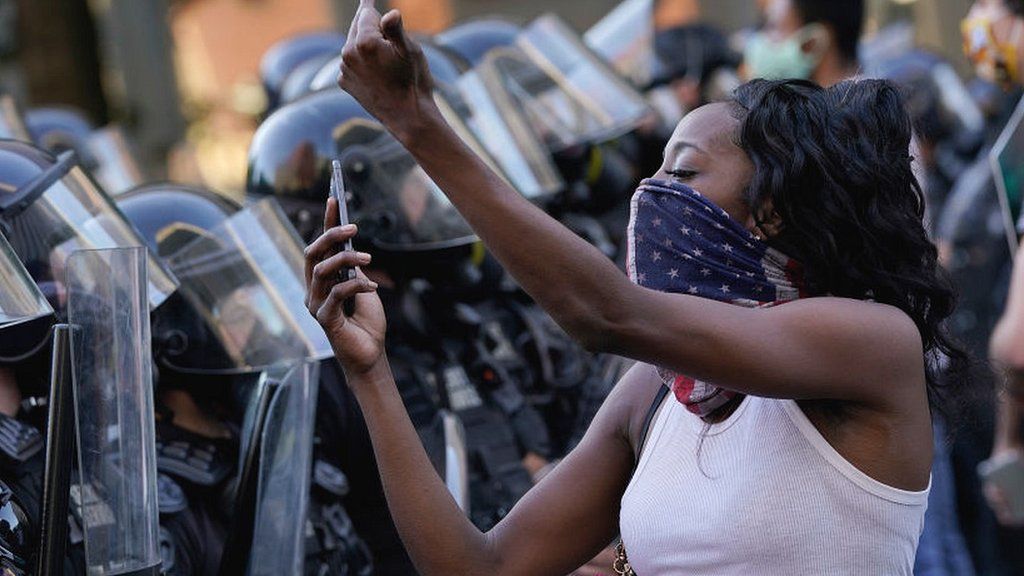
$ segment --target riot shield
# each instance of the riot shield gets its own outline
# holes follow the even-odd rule
[[[619,74],[630,79],[635,86],[644,87],[650,83],[655,60],[654,45],[654,0],[626,0],[610,12],[589,30],[584,35],[584,39],[589,48],[604,58]]]
[[[273,369],[268,378],[279,382],[274,391],[268,409],[260,443],[260,458],[252,545],[247,574],[254,576],[303,573],[305,528],[307,518],[312,461],[312,453],[319,363],[305,362],[293,366]]]
[[[147,249],[140,247],[77,251],[67,259],[66,273],[79,469],[79,481],[71,489],[72,504],[78,509],[84,535],[87,571],[91,575],[158,574],[160,561],[158,542],[159,527],[149,315],[147,288]]]
[[[220,573],[258,575],[301,574],[304,560],[305,525],[307,518],[312,461],[312,449],[319,364],[314,361],[273,366],[265,371],[251,393],[241,432],[240,471],[234,501],[231,528],[220,567]]]
[[[1003,215],[1003,221],[1011,254],[1015,254],[1018,247],[1018,225],[1020,221],[1022,204],[1024,197],[1024,99],[1022,99],[1005,128],[990,152],[990,163],[998,193]]]

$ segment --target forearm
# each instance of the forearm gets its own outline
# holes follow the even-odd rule
[[[370,434],[386,498],[400,536],[419,572],[425,575],[470,574],[497,574],[496,560],[491,557],[486,536],[473,526],[452,498],[433,467],[405,410],[387,363],[383,362],[368,374],[349,375],[349,383],[362,409]]]
[[[619,269],[599,251],[521,195],[496,174],[462,142],[438,114],[424,114],[418,126],[394,131],[401,141],[424,169],[452,201],[495,256],[524,289],[566,330],[587,345],[606,337],[607,329],[621,313],[623,292],[634,287]]]

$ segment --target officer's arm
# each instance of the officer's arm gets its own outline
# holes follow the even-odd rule
[[[651,376],[635,368],[609,396],[580,445],[516,505],[509,515],[487,534],[478,531],[457,506],[433,468],[408,417],[386,363],[363,375],[350,375],[349,382],[365,414],[389,507],[404,543],[418,570],[425,575],[504,575],[569,574],[607,546],[617,534],[619,503],[629,479],[633,455],[629,438],[641,398],[647,398],[650,387],[632,380]]]

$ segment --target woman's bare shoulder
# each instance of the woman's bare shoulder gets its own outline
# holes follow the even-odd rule
[[[626,440],[631,448],[635,450],[642,431],[645,417],[660,388],[664,385],[654,366],[638,361],[622,377],[606,399],[602,408],[602,421],[599,425],[614,427],[618,433]]]

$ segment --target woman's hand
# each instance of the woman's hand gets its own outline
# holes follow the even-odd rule
[[[360,272],[357,267],[369,264],[371,259],[369,254],[343,250],[346,242],[358,233],[354,225],[337,227],[339,209],[336,201],[332,197],[328,202],[325,218],[324,233],[305,249],[305,279],[307,291],[305,303],[310,312],[324,329],[338,359],[349,376],[364,374],[386,362],[384,343],[386,328],[386,319],[380,299],[375,293],[377,285]],[[344,268],[357,268],[357,279],[338,283],[338,275]],[[355,313],[351,316],[345,316],[343,303],[350,298],[355,298]]]
[[[433,99],[433,84],[427,62],[419,45],[408,36],[404,29],[401,14],[395,9],[381,17],[375,6],[375,0],[361,0],[343,49],[338,84],[402,141],[404,136],[412,133],[420,122],[438,112]]]

